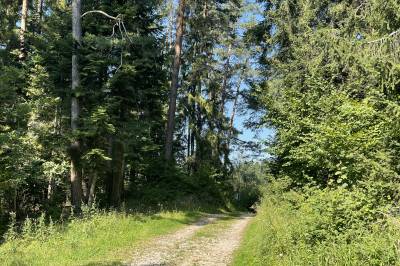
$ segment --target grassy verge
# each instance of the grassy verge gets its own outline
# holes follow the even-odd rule
[[[260,256],[261,258],[260,250],[260,246],[263,242],[263,234],[260,233],[262,225],[261,226],[262,221],[260,216],[256,216],[250,223],[247,227],[239,249],[234,253],[233,265],[261,265]]]
[[[24,231],[21,236],[17,236],[0,246],[0,265],[119,265],[122,260],[129,259],[129,252],[143,241],[147,239],[174,231],[198,219],[202,214],[198,212],[188,212],[177,211],[173,212],[165,212],[154,215],[142,215],[134,214],[130,215],[118,213],[105,213],[95,214],[86,219],[79,219],[71,221],[66,227],[32,225],[28,222],[24,227]]]
[[[259,212],[248,227],[240,247],[235,254],[233,264],[234,266],[263,265],[275,266],[328,265],[400,265],[400,248],[399,244],[400,232],[400,224],[398,218],[392,217],[386,217],[385,219],[366,222],[357,221],[345,212],[350,211],[354,213],[361,210],[356,207],[354,199],[347,207],[344,201],[353,195],[348,192],[337,197],[338,191],[324,191],[317,195],[295,198],[288,194],[276,195],[271,194],[267,195],[260,207]],[[344,213],[347,218],[337,220]]]

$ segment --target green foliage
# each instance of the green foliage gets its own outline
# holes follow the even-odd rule
[[[192,205],[213,205],[217,202],[224,206],[231,203],[233,186],[230,178],[234,168],[229,158],[237,133],[225,109],[228,103],[240,98],[241,83],[235,84],[237,80],[245,81],[248,75],[250,53],[246,51],[241,35],[237,31],[241,26],[240,17],[247,6],[243,0],[230,0],[187,2],[184,39],[176,124],[173,163],[160,160],[164,151],[166,112],[168,105],[168,93],[173,27],[167,28],[167,23],[174,25],[174,1],[170,1],[171,16],[166,20],[162,0],[82,1],[82,13],[97,10],[122,19],[116,22],[99,12],[91,12],[82,17],[82,42],[76,50],[72,40],[71,25],[71,1],[28,1],[26,31],[20,31],[22,1],[0,1],[0,232],[4,232],[13,212],[17,223],[25,223],[23,235],[27,238],[36,237],[43,226],[35,222],[43,212],[56,221],[69,217],[69,206],[79,188],[71,195],[71,158],[82,184],[82,204],[92,204],[94,200],[101,207],[121,207],[121,203],[130,201],[150,206],[182,204],[188,201]],[[76,51],[80,85],[71,92],[71,63],[73,51]],[[79,107],[77,122],[72,130],[71,116],[72,102]],[[258,190],[249,187],[249,196],[255,198]],[[41,12],[39,3],[43,4]]]
[[[239,207],[245,208],[249,208],[259,200],[262,194],[262,190],[266,185],[266,172],[267,164],[259,162],[254,163],[248,162],[242,162],[236,166],[234,171],[232,175],[232,183],[234,192],[235,202]]]
[[[342,1],[270,1],[262,1],[265,5],[264,21],[248,32],[248,40],[260,47],[259,60],[264,79],[253,87],[252,93],[253,107],[265,110],[263,123],[274,128],[276,136],[269,144],[269,174],[278,180],[268,184],[269,189],[260,208],[260,216],[251,227],[245,242],[249,247],[243,247],[237,258],[237,265],[245,265],[248,258],[255,265],[399,265],[396,239],[400,236],[396,224],[399,192],[398,141],[399,99],[398,51],[398,38],[396,34],[389,35],[400,28],[398,12],[400,6],[394,1]]]
[[[136,181],[151,168],[162,151],[164,128],[164,107],[167,102],[165,57],[163,49],[160,18],[158,12],[160,1],[138,1],[128,0],[90,3],[83,3],[83,12],[95,9],[114,15],[120,14],[124,19],[124,35],[114,27],[114,36],[110,37],[114,25],[102,15],[91,14],[82,18],[83,41],[79,57],[81,82],[77,95],[80,105],[79,130],[72,136],[70,128],[71,84],[71,60],[72,52],[70,3],[63,1],[43,1],[42,18],[37,13],[36,1],[29,1],[28,24],[25,38],[27,56],[23,59],[18,57],[20,46],[19,38],[20,2],[0,1],[0,153],[0,216],[7,220],[10,212],[15,212],[18,220],[22,220],[26,217],[37,217],[44,211],[52,214],[57,221],[69,190],[68,178],[70,166],[69,142],[76,137],[81,141],[80,160],[84,182],[88,183],[96,177],[95,191],[100,204],[107,205],[110,183],[113,174],[111,168],[115,161],[112,149],[113,143],[124,139],[125,146],[123,171],[127,183]]]
[[[258,210],[258,215],[249,227],[243,242],[235,256],[234,265],[397,265],[400,260],[397,250],[397,240],[400,233],[398,225],[398,219],[389,218],[383,215],[390,206],[390,200],[378,197],[373,193],[382,189],[379,184],[367,188],[350,191],[342,187],[337,188],[320,190],[313,188],[298,190],[288,190],[291,180],[281,180],[272,182]]]
[[[398,135],[393,130],[398,121],[396,96],[397,62],[391,55],[396,52],[389,49],[381,49],[379,54],[374,52],[374,46],[364,40],[376,37],[371,35],[376,26],[376,16],[382,16],[380,20],[395,24],[396,18],[387,19],[385,13],[396,9],[396,4],[383,12],[374,14],[373,19],[368,15],[379,6],[378,0],[358,6],[354,3],[348,5],[345,1],[333,2],[325,1],[315,2],[301,1],[295,5],[290,1],[266,1],[267,5],[265,22],[261,24],[248,33],[257,42],[262,42],[263,54],[260,58],[267,79],[252,91],[258,105],[268,110],[264,121],[276,129],[276,137],[271,146],[270,152],[274,157],[276,170],[281,175],[287,175],[294,179],[299,186],[312,182],[323,187],[334,186],[351,186],[361,181],[378,180],[393,184],[398,178],[398,168],[396,160]]]

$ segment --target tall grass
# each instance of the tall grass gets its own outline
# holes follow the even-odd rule
[[[284,193],[280,195],[270,193],[266,194],[256,218],[252,221],[247,230],[240,248],[236,252],[233,265],[266,265],[270,266],[313,265],[400,265],[400,230],[398,218],[386,217],[367,222],[355,219],[357,216],[356,212],[362,211],[355,202],[347,206],[342,203],[352,196],[351,191],[344,195],[340,194],[341,204],[335,205],[338,197],[337,191],[323,191],[316,195],[310,195],[306,198],[294,193]],[[344,221],[338,219],[343,213],[345,217]],[[353,212],[354,216],[350,216],[347,212]]]
[[[7,234],[7,241],[0,246],[0,265],[118,265],[125,260],[129,260],[131,250],[141,244],[144,240],[176,230],[183,226],[196,220],[201,216],[201,212],[168,211],[153,215],[130,214],[113,212],[98,212],[81,219],[74,219],[64,226],[44,222],[44,216],[37,220],[26,220],[21,232],[17,233],[11,228]]]

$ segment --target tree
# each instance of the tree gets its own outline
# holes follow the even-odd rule
[[[165,153],[165,158],[167,161],[171,160],[173,147],[173,139],[175,124],[175,120],[176,104],[177,94],[179,75],[181,63],[181,56],[183,37],[184,32],[185,0],[180,0],[179,3],[177,19],[177,24],[175,44],[175,51],[173,65],[171,69],[171,83],[169,100],[168,115],[166,132]]]
[[[127,199],[155,203],[187,196],[191,193],[209,193],[220,200],[223,186],[229,184],[227,167],[223,165],[223,147],[228,137],[229,121],[225,104],[234,101],[234,84],[239,73],[236,54],[235,23],[240,15],[240,1],[227,0],[213,1],[179,1],[175,50],[170,52],[174,28],[164,29],[162,20],[169,14],[161,10],[161,0],[138,1],[134,0],[90,1],[0,1],[0,208],[7,220],[11,212],[17,212],[17,219],[36,216],[43,211],[57,219],[62,209],[72,201],[73,208],[79,213],[81,203],[103,207],[118,207]],[[168,155],[170,163],[174,158],[174,165],[167,170],[159,168],[159,158]],[[228,46],[233,47],[229,57],[225,51]],[[168,84],[168,71],[173,82]],[[179,193],[169,193],[179,187]],[[171,8],[175,5],[172,0],[168,3]],[[170,107],[167,114],[165,106]]]
[[[22,3],[21,17],[20,26],[20,54],[19,56],[22,61],[26,56],[25,37],[25,36],[27,29],[28,8],[28,0],[23,0]]]
[[[393,55],[393,49],[399,49],[384,40],[398,28],[400,17],[389,15],[400,6],[394,3],[391,7],[383,8],[380,1],[360,5],[357,0],[347,4],[342,1],[337,2],[323,1],[310,4],[306,1],[300,1],[295,4],[293,1],[266,1],[265,20],[249,32],[262,51],[259,58],[264,80],[253,87],[254,106],[263,108],[267,113],[261,120],[276,130],[276,136],[271,146],[271,152],[273,156],[272,168],[277,176],[289,176],[297,186],[317,185],[323,188],[339,187],[380,187],[380,182],[384,182],[388,187],[385,193],[392,193],[394,178],[399,174],[395,158],[398,151],[392,145],[398,141],[398,135],[393,133],[393,126],[398,123],[385,117],[397,117],[390,113],[398,109],[398,102],[392,97],[397,94],[398,72],[394,66],[398,64],[398,58]]]
[[[73,136],[73,140],[70,147],[71,169],[70,175],[71,189],[71,196],[72,204],[79,213],[82,199],[82,192],[81,169],[80,163],[81,147],[77,134],[79,129],[79,104],[78,97],[81,84],[80,78],[79,59],[79,53],[82,42],[81,10],[81,0],[72,0],[72,29],[73,43],[72,66],[72,74],[71,78],[72,82],[71,93],[71,128]]]

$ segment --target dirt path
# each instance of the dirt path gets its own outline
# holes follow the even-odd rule
[[[251,215],[244,214],[239,217],[230,217],[225,215],[213,214],[202,219],[196,223],[188,226],[172,234],[157,238],[144,245],[141,249],[134,252],[132,261],[126,265],[142,266],[181,265],[181,266],[202,265],[229,265],[233,252],[239,245],[243,231],[250,220]]]

